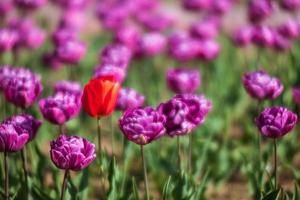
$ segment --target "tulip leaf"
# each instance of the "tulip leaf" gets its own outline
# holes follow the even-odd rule
[[[81,174],[81,175],[79,183],[78,193],[78,197],[80,200],[84,200],[87,199],[88,192],[89,186],[88,188],[89,176],[89,168],[85,168],[87,169],[84,169],[82,173]]]
[[[163,188],[162,199],[165,200],[169,199],[170,191],[171,177],[170,175],[169,177]]]
[[[134,200],[140,200],[139,194],[137,186],[136,181],[134,177],[132,177],[132,182],[133,196]]]
[[[293,199],[291,200],[299,200],[300,199],[299,194],[298,184],[295,182],[294,186],[294,190]]]
[[[262,199],[263,200],[277,200],[281,193],[281,189],[278,189],[271,191],[266,194]]]
[[[118,194],[118,189],[117,185],[119,180],[118,179],[118,171],[117,169],[115,157],[113,157],[110,163],[109,167],[108,176],[109,184],[109,188],[108,192],[107,197],[108,200],[114,200],[119,199]]]

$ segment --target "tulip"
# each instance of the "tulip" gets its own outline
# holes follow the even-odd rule
[[[165,121],[165,117],[158,112],[154,109],[150,107],[143,108],[138,108],[130,109],[126,110],[122,116],[119,121],[119,126],[121,130],[127,139],[139,145],[140,145],[142,161],[143,164],[144,174],[145,189],[146,199],[149,200],[149,192],[145,160],[144,155],[144,151],[143,146],[164,135],[165,131],[164,125]]]
[[[272,28],[267,26],[256,26],[258,27],[254,27],[253,32],[252,38],[252,42],[256,45],[260,47],[272,47],[272,46],[274,43],[274,32]]]
[[[284,37],[278,33],[276,33],[278,32],[274,33],[274,48],[279,51],[282,51],[287,50],[291,48],[291,41],[285,37]]]
[[[157,32],[163,31],[171,27],[172,27],[174,20],[172,16],[165,13],[161,13],[156,12],[152,13],[142,13],[138,15],[138,21],[149,31],[159,31]]]
[[[293,88],[292,91],[293,98],[295,103],[299,106],[300,106],[300,88]]]
[[[85,56],[86,50],[86,46],[84,43],[74,40],[70,40],[58,46],[56,50],[56,54],[59,59],[63,62],[69,64],[75,64],[79,63],[81,59]]]
[[[140,40],[138,44],[137,55],[138,56],[146,56],[146,57],[150,56],[155,56],[159,54],[164,50],[166,43],[166,39],[163,35],[158,32],[148,32],[150,33],[146,33]]]
[[[212,4],[212,0],[183,0],[182,3],[184,8],[191,11],[195,11],[204,10],[208,9],[211,5]]]
[[[201,41],[199,45],[200,45],[200,49],[198,51],[198,57],[203,60],[208,61],[210,61],[216,59],[220,52],[220,47],[218,43],[216,41],[208,39],[208,40]]]
[[[50,151],[51,159],[55,166],[66,171],[65,172],[61,192],[61,200],[65,199],[64,198],[64,194],[67,184],[69,174],[69,170],[78,171],[82,170],[92,163],[96,156],[95,149],[95,145],[84,138],[77,136],[70,136],[60,135],[55,141],[51,141],[50,145],[51,149]]]
[[[76,10],[74,9],[84,9],[86,6],[89,0],[55,0],[54,2],[56,3],[64,9],[67,10],[72,9]]]
[[[9,13],[12,9],[13,8],[12,1],[10,0],[2,0],[0,3],[0,16],[4,18],[5,18],[8,13],[9,15]]]
[[[242,27],[236,30],[233,34],[232,38],[234,43],[238,46],[246,46],[250,44],[252,40],[253,30],[253,28],[249,26],[247,27]]]
[[[127,47],[123,45],[119,44],[113,44],[106,46],[102,51],[99,58],[100,62],[104,65],[115,65],[115,66],[126,70],[130,62],[132,55],[132,54],[131,50]]]
[[[114,65],[108,64],[102,64],[98,66],[97,66],[94,71],[94,77],[97,78],[110,76],[114,77],[117,82],[122,83],[124,80],[126,76],[126,73],[125,69],[119,67]]]
[[[277,139],[282,137],[292,130],[295,126],[297,121],[297,115],[286,108],[282,107],[272,107],[268,108],[265,108],[262,112],[256,119],[256,124],[262,135],[269,138],[272,138],[274,143],[274,165],[275,165],[274,169],[275,189],[277,189]]]
[[[61,28],[74,30],[75,31],[79,31],[83,28],[86,23],[86,17],[85,13],[78,9],[68,9],[63,12],[63,15],[59,23],[59,27]]]
[[[4,52],[12,50],[13,48],[16,44],[19,38],[19,37],[16,31],[9,29],[0,29],[0,54]]]
[[[299,37],[300,31],[299,24],[298,22],[291,19],[282,24],[278,27],[278,31],[282,36],[287,38],[290,39],[297,39],[295,38]]]
[[[100,121],[100,117],[107,116],[111,114],[114,110],[116,103],[118,94],[120,87],[119,83],[116,81],[114,77],[109,76],[105,77],[101,77],[90,80],[84,87],[83,94],[81,100],[83,108],[91,117],[97,117],[98,135],[98,146],[100,155],[101,157],[101,136]]]
[[[134,50],[137,48],[138,41],[140,40],[141,34],[139,29],[135,26],[126,26],[119,28],[116,32],[114,37],[114,41],[118,43],[122,44],[129,48],[129,49]]]
[[[251,0],[248,8],[248,12],[249,18],[251,22],[256,23],[260,22],[271,15],[272,14],[274,9],[274,5],[272,1],[270,0]]]
[[[145,98],[145,97],[133,89],[131,88],[122,88],[119,93],[116,105],[116,109],[120,110],[125,111],[128,109],[131,109],[140,107],[144,104]]]
[[[55,93],[65,93],[73,95],[77,97],[81,97],[82,93],[82,89],[80,83],[75,81],[71,81],[63,80],[55,83],[53,87]]]
[[[72,30],[73,29],[63,28],[59,28],[59,29],[55,31],[52,35],[52,39],[55,44],[56,45],[60,45],[66,42],[72,40],[76,40],[77,38],[78,40],[76,31]]]
[[[20,36],[20,41],[21,45],[22,45],[28,48],[32,49],[36,49],[40,47],[41,47],[44,42],[46,37],[46,33],[41,29],[37,27],[34,27],[28,31],[23,34],[25,35]]]
[[[242,79],[244,87],[250,96],[259,100],[272,99],[274,99],[278,97],[282,92],[284,88],[279,79],[276,78],[269,75],[263,71],[261,70],[257,70],[259,71],[250,72],[245,74]]]
[[[49,67],[54,70],[55,70],[59,69],[63,67],[63,64],[60,60],[55,53],[45,53],[42,57],[42,61],[45,66],[45,67]]]
[[[190,31],[193,36],[200,39],[212,39],[217,36],[218,32],[218,28],[215,23],[214,23],[211,21],[200,21],[193,24]]]
[[[213,1],[212,2],[212,3],[210,7],[210,10],[214,13],[219,15],[223,15],[225,14],[231,9],[234,2],[233,0],[225,0],[217,1],[219,0],[215,0]]]
[[[172,68],[168,69],[167,74],[167,83],[169,88],[175,93],[192,93],[196,91],[200,85],[201,83],[200,74],[199,70],[191,68],[188,68],[182,67],[180,68]]]
[[[289,11],[296,11],[300,9],[300,0],[282,0],[281,3],[282,8],[283,8]]]
[[[20,8],[22,9],[26,9],[31,10],[36,9],[46,4],[47,0],[14,0],[15,5]]]

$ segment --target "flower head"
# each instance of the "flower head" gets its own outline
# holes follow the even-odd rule
[[[126,110],[122,116],[119,121],[119,125],[121,130],[126,137],[131,141],[138,144],[143,145],[147,144],[160,137],[165,133],[164,122],[165,124],[165,117],[158,112],[154,109],[150,107],[146,107],[144,108],[138,108],[130,109]]]
[[[58,168],[68,170],[79,171],[87,167],[96,157],[95,149],[95,145],[84,138],[77,136],[70,136],[60,135],[55,141],[51,141],[50,146],[51,148],[50,152],[51,158],[53,162]]]
[[[262,135],[266,137],[273,138],[279,138],[283,136],[289,132],[295,127],[297,120],[297,115],[290,111],[286,108],[282,107],[272,107],[270,108],[265,108],[262,112],[256,119],[256,124]]]
[[[122,88],[119,92],[119,93],[116,106],[117,109],[124,111],[128,109],[136,108],[140,107],[144,104],[145,98],[145,97],[133,89],[131,88]]]

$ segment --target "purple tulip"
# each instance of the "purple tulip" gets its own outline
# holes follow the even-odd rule
[[[132,50],[136,49],[139,39],[140,41],[141,34],[139,29],[135,26],[125,26],[118,29],[115,34],[115,39],[114,37],[115,42],[125,45],[127,47]]]
[[[133,89],[131,88],[122,88],[119,92],[116,105],[116,109],[123,111],[130,109],[137,108],[143,106],[145,99],[145,97]]]
[[[85,56],[86,50],[86,45],[83,43],[79,41],[73,40],[69,40],[62,44],[57,47],[56,52],[57,57],[63,62],[69,64],[75,64],[79,63],[81,59]]]
[[[149,31],[155,31],[160,32],[158,31],[163,31],[171,27],[172,27],[174,20],[173,16],[169,15],[166,13],[160,13],[156,12],[152,13],[147,13],[142,12],[142,13],[138,15],[138,21]]]
[[[32,73],[29,69],[23,68],[11,67],[7,65],[5,65],[0,67],[0,90],[5,90],[8,86],[10,82],[13,78],[21,77],[30,78],[34,75]]]
[[[41,47],[44,42],[46,37],[46,33],[41,29],[37,27],[33,27],[28,31],[24,33],[20,36],[20,41],[21,45],[27,48],[33,49],[37,49],[37,48]]]
[[[165,131],[164,125],[165,123],[165,117],[158,112],[154,109],[150,107],[146,107],[144,108],[138,108],[130,109],[126,110],[120,119],[119,122],[120,129],[127,138],[129,140],[137,144],[143,145],[147,144],[160,137],[164,135]]]
[[[15,46],[19,39],[19,36],[17,32],[13,30],[9,29],[0,29],[0,53],[12,50],[14,46]]]
[[[60,135],[55,141],[51,141],[50,145],[51,149],[50,151],[51,159],[55,166],[61,169],[77,171],[79,171],[85,168],[92,163],[92,162],[96,157],[95,149],[95,145],[84,138],[77,136],[70,136]]]
[[[265,26],[258,26],[253,29],[253,33],[252,42],[258,46],[261,47],[271,47],[274,43],[274,31],[271,27]]]
[[[216,24],[210,21],[200,21],[193,24],[190,31],[193,36],[200,39],[211,39],[217,36],[218,32],[218,28],[217,28]]]
[[[4,91],[6,100],[11,103],[18,107],[25,108],[32,106],[35,101],[39,96],[41,93],[43,88],[40,79],[40,77],[34,74],[29,75],[23,74],[26,75],[22,77],[21,75],[14,77],[11,78],[5,87]]]
[[[42,123],[41,121],[36,119],[32,116],[27,114],[24,114],[20,115],[16,115],[6,119],[5,122],[12,124],[19,129],[20,129],[24,132],[26,132],[29,134],[29,138],[28,142],[34,139]]]
[[[65,123],[79,114],[80,108],[80,102],[76,96],[67,93],[63,93],[59,92],[54,95],[44,99],[39,100],[39,107],[44,118],[50,122],[54,124],[61,125]]]
[[[154,56],[159,54],[164,50],[166,43],[166,38],[161,34],[157,32],[150,32],[143,35],[138,44],[137,55],[140,56],[146,56],[146,57],[150,56]]]
[[[280,34],[276,32],[274,34],[274,43],[273,45],[276,50],[281,51],[287,50],[291,48],[291,42],[288,38],[284,37]]]
[[[199,70],[190,68],[180,67],[182,68],[172,68],[168,69],[167,74],[167,78],[166,76],[168,87],[175,93],[192,93],[196,91],[200,85],[201,83],[200,73]]]
[[[70,29],[75,31],[79,31],[83,28],[86,23],[86,17],[85,13],[80,10],[76,9],[68,9],[63,12],[63,15],[59,23],[59,27],[65,29]]]
[[[126,72],[125,69],[119,67],[114,65],[108,64],[102,64],[98,66],[97,66],[94,71],[94,78],[110,76],[113,76],[116,80],[117,82],[122,83],[124,80],[126,76]]]
[[[300,0],[282,0],[281,2],[281,6],[285,9],[289,11],[295,11],[300,9]]]
[[[259,71],[250,72],[245,74],[242,79],[244,87],[250,96],[251,96],[260,100],[270,99],[274,99],[278,97],[283,91],[284,88],[279,79],[276,78],[269,75],[263,71],[261,70],[257,70]]]
[[[284,23],[278,27],[278,31],[282,36],[287,38],[290,39],[294,39],[298,37],[299,37],[300,31],[300,27],[298,22],[291,19],[292,20],[289,20]]]
[[[232,7],[233,3],[233,0],[213,0],[211,6],[210,5],[210,10],[214,13],[219,15],[223,15],[229,11]]]
[[[55,44],[56,45],[60,45],[68,41],[73,40],[77,40],[78,38],[77,39],[77,34],[74,30],[65,28],[59,28],[59,29],[55,31],[52,35],[52,39]]]
[[[190,132],[195,126],[195,124],[188,120],[189,112],[189,106],[182,101],[178,98],[173,98],[165,103],[163,103],[158,106],[158,110],[161,114],[165,116],[166,120],[165,126],[166,130],[166,134],[172,137],[178,135],[184,135],[190,133]]]
[[[82,91],[82,89],[80,83],[75,81],[71,81],[63,80],[64,81],[59,81],[55,83],[53,88],[55,93],[65,93],[76,96],[77,98],[81,97]]]
[[[182,0],[183,7],[188,10],[193,11],[205,10],[209,8],[210,8],[211,4],[212,4],[212,0]]]
[[[210,100],[206,99],[204,95],[186,94],[180,94],[173,97],[183,102],[184,103],[188,106],[188,111],[187,120],[188,120],[196,126],[197,126],[203,123],[204,122],[207,115],[211,110],[212,108],[212,103]]]
[[[271,15],[273,13],[274,7],[273,2],[270,0],[251,0],[248,8],[248,12],[249,18],[251,22],[256,23],[260,22]]]
[[[113,65],[120,68],[125,69],[127,68],[131,60],[132,55],[132,51],[127,47],[123,45],[119,44],[109,44],[111,45],[107,45],[102,51],[99,58],[100,62],[104,65]]]
[[[169,55],[173,58],[178,61],[184,62],[189,61],[195,59],[199,51],[200,46],[200,42],[197,40],[190,37],[186,37],[185,35],[176,35],[169,39]],[[175,37],[176,38],[177,36],[178,40],[176,41]]]
[[[56,3],[63,8],[68,10],[69,9],[84,9],[86,6],[89,0],[54,0],[55,4]]]
[[[283,136],[289,132],[295,127],[297,120],[297,115],[286,108],[282,107],[271,107],[269,108],[265,108],[262,112],[256,119],[256,124],[258,128],[263,136],[275,139]]]
[[[233,38],[232,36],[233,41],[237,46],[241,46],[243,47],[249,45],[251,43],[253,34],[253,28],[250,26],[245,26],[247,27],[242,27],[238,29],[233,33]]]
[[[14,0],[15,5],[20,8],[25,9],[36,9],[46,4],[47,2],[47,0]]]
[[[293,88],[292,91],[293,98],[295,102],[299,107],[300,105],[300,88]]]
[[[21,150],[29,140],[30,136],[28,132],[18,126],[16,126],[10,121],[6,121],[5,119],[0,125],[0,152],[15,152]]]
[[[48,67],[55,70],[62,68],[64,66],[62,62],[60,60],[55,53],[55,52],[53,53],[45,53],[42,57],[42,61],[46,68],[47,67]]]
[[[9,14],[11,11],[13,7],[12,2],[11,0],[3,0],[1,1],[0,2],[0,16],[4,18],[5,18],[5,16]]]
[[[208,61],[210,61],[216,59],[220,52],[220,46],[217,42],[213,40],[208,39],[200,42],[200,47],[201,47],[198,52],[198,57],[203,60]]]

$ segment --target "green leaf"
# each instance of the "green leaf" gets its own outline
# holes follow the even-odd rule
[[[277,200],[278,196],[280,196],[281,190],[279,189],[271,191],[265,195],[262,199],[263,200]]]
[[[32,189],[32,193],[33,199],[49,200],[55,200],[51,198],[47,192],[42,190],[41,188],[34,184],[33,183]]]
[[[177,181],[173,189],[172,194],[173,198],[176,200],[190,200],[194,194],[195,190],[195,188],[193,184],[189,178],[186,173],[182,172],[178,175],[177,180]]]
[[[78,195],[78,199],[83,200],[87,199],[88,193],[88,189],[89,189],[88,185],[89,179],[89,168],[85,168],[81,174],[80,180],[79,182]]]
[[[119,181],[119,179],[118,170],[117,170],[115,157],[113,157],[110,163],[109,167],[108,176],[109,184],[109,188],[107,198],[109,200],[114,200],[119,199],[119,191],[117,186]]]
[[[295,182],[294,186],[294,190],[293,199],[291,200],[299,200],[300,199],[299,195],[299,191],[297,183]]]
[[[200,186],[199,184],[199,188],[196,193],[196,198],[194,199],[204,199],[204,195],[208,184],[210,172],[212,170],[208,170],[205,174],[202,180]]]
[[[137,186],[136,182],[134,177],[132,177],[132,186],[133,192],[134,200],[140,200],[140,199]]]
[[[163,188],[162,199],[165,200],[169,199],[170,192],[169,189],[170,191],[171,176],[169,176],[169,177]]]

